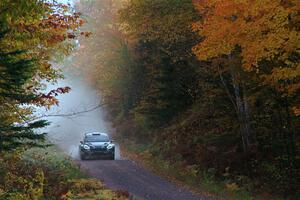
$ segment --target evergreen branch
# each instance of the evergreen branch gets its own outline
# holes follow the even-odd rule
[[[14,110],[23,121],[25,124],[29,125],[30,123],[23,114],[21,114],[17,108],[14,106],[16,105],[14,105],[7,100],[6,99],[5,97],[4,100],[13,110]]]

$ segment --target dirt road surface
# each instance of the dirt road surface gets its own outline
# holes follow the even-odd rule
[[[195,200],[206,199],[196,195],[186,190],[174,185],[169,182],[150,172],[144,169],[132,161],[128,160],[117,160],[113,161],[107,160],[103,160],[101,161],[86,161],[82,162],[82,167],[89,169],[89,174],[103,181],[110,188],[116,189],[120,189],[128,191],[132,194],[138,199],[157,200]]]
[[[88,172],[91,176],[101,180],[110,188],[126,190],[137,199],[154,200],[205,200],[208,198],[203,198],[175,185],[143,168],[134,162],[122,157],[117,145],[115,160],[94,160],[80,161],[78,154],[78,145],[85,132],[94,131],[106,132],[109,133],[111,129],[110,124],[104,120],[104,113],[103,109],[98,109],[94,111],[70,117],[56,117],[48,118],[52,123],[47,130],[49,134],[49,139],[67,154],[73,158],[81,165],[82,169]],[[86,110],[99,104],[100,97],[95,90],[85,83],[85,81],[73,76],[68,76],[65,80],[52,87],[63,86],[70,86],[73,90],[68,94],[60,96],[60,106],[49,111],[48,114],[69,113]]]

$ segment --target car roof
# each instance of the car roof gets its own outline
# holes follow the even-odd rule
[[[84,134],[86,135],[84,136],[95,136],[93,135],[97,136],[96,135],[108,136],[108,134],[107,133],[95,132],[89,132]]]

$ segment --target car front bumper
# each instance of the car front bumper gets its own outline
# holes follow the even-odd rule
[[[91,150],[81,149],[81,152],[80,153],[85,155],[86,156],[90,156],[88,157],[95,156],[103,156],[108,155],[106,156],[113,155],[114,153],[114,148],[108,150],[107,149],[103,150]]]

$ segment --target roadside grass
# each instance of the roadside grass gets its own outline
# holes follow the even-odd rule
[[[163,159],[162,155],[156,156],[152,155],[151,150],[153,148],[151,145],[143,144],[136,144],[135,142],[125,139],[119,138],[120,145],[123,153],[130,158],[137,161],[146,167],[171,181],[180,186],[185,187],[203,196],[212,197],[216,199],[233,200],[265,200],[263,199],[283,200],[283,199],[271,196],[267,194],[263,195],[256,195],[250,192],[247,188],[238,186],[227,182],[221,181],[216,180],[213,175],[207,172],[199,172],[194,169],[193,166],[185,167],[179,159],[176,163],[171,163],[165,159]]]
[[[89,177],[88,175],[81,171],[80,167],[70,158],[66,155],[59,149],[55,146],[51,146],[46,148],[33,148],[27,151],[23,154],[22,159],[26,166],[33,166],[36,168],[40,168],[44,173],[44,189],[43,187],[44,194],[42,199],[45,200],[59,199],[66,200],[72,199],[81,200],[123,200],[132,199],[127,191],[114,191],[106,188],[103,183],[98,180]]]
[[[26,151],[23,155],[23,159],[25,162],[29,162],[35,165],[36,166],[44,168],[48,168],[49,170],[58,171],[64,172],[64,178],[69,179],[75,179],[88,178],[88,176],[80,171],[80,168],[65,154],[57,147],[53,145],[45,148],[32,148]]]

